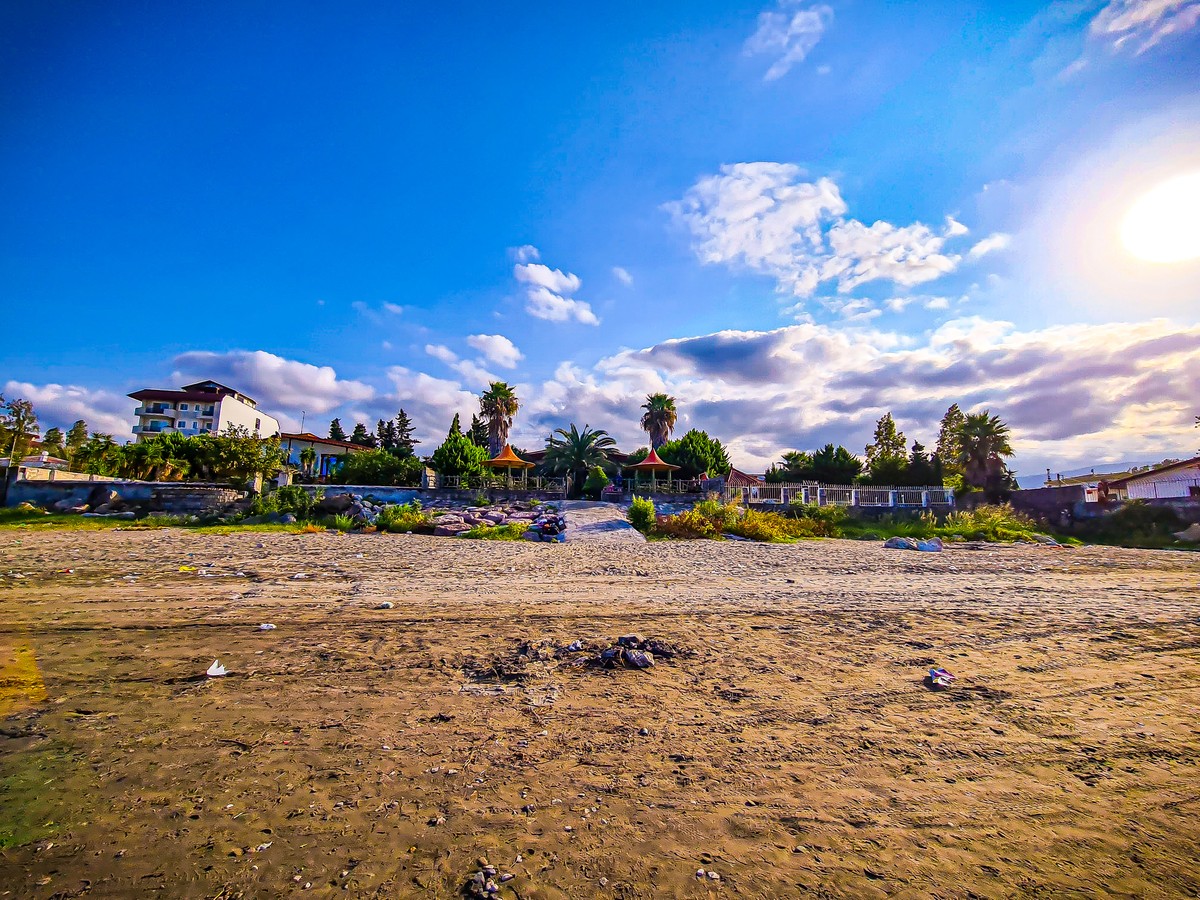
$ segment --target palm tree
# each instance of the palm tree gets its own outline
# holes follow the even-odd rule
[[[962,468],[966,484],[990,491],[997,491],[1006,471],[1003,459],[1014,454],[1009,438],[1011,429],[998,418],[986,410],[980,413],[967,414],[956,430],[958,462]]]
[[[656,450],[669,440],[669,436],[677,421],[677,412],[675,406],[675,398],[669,396],[664,393],[656,393],[647,396],[647,402],[640,407],[645,410],[641,420],[641,427],[649,433],[652,449]]]
[[[546,471],[554,475],[569,475],[574,485],[581,485],[592,467],[599,466],[604,467],[609,461],[607,452],[616,448],[616,441],[603,430],[591,430],[587,424],[581,432],[573,422],[569,431],[559,428],[548,440],[543,465]]]
[[[302,449],[299,454],[299,460],[305,474],[311,476],[317,455],[315,449],[311,446]]]
[[[488,390],[481,395],[480,400],[481,415],[487,423],[490,455],[494,457],[500,453],[504,445],[508,443],[508,434],[514,417],[519,408],[519,401],[510,385],[504,382],[492,382]]]

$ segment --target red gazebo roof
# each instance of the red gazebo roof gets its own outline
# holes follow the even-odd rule
[[[523,460],[516,456],[510,445],[506,444],[497,456],[484,462],[484,465],[496,468],[531,468],[535,466],[534,463]]]
[[[639,463],[624,466],[628,469],[637,469],[655,471],[667,471],[680,469],[680,467],[668,463],[664,461],[659,457],[654,449],[651,449],[647,457]]]

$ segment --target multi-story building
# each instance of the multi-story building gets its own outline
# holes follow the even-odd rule
[[[179,390],[144,389],[127,395],[140,403],[133,413],[137,420],[132,429],[137,440],[168,433],[176,433],[188,436],[223,431],[230,425],[240,426],[255,436],[270,437],[279,434],[279,421],[259,410],[253,399],[231,388],[212,381],[205,381],[185,386]]]

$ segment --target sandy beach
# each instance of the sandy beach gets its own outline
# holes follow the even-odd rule
[[[190,534],[179,530],[75,532],[0,531],[0,895],[17,897],[240,896],[455,896],[484,863],[495,867],[501,897],[829,897],[1196,896],[1200,885],[1200,556],[1170,552],[970,545],[926,555],[831,539],[783,546],[725,542],[537,545],[395,535]],[[630,632],[672,644],[682,652],[642,672],[575,665],[587,654],[551,654],[578,639],[595,650]],[[949,691],[933,692],[921,680],[934,664],[959,676]],[[545,648],[509,676],[522,644]],[[230,674],[201,677],[218,657]]]

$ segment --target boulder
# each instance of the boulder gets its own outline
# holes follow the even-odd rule
[[[541,535],[535,531],[527,531],[522,534],[522,539],[527,541],[540,542],[541,540]]]
[[[297,517],[292,513],[285,513],[280,517],[279,522],[281,524],[290,525],[298,523]]]
[[[436,525],[434,531],[434,536],[456,536],[467,531],[471,530],[471,526],[465,524],[461,522]]]
[[[120,495],[108,485],[98,484],[92,488],[88,496],[86,504],[94,508],[101,505],[110,504],[114,504],[120,500]]]
[[[1200,523],[1192,523],[1185,531],[1178,532],[1174,535],[1178,540],[1191,543],[1200,543]]]
[[[105,515],[115,511],[115,506],[111,503],[104,503],[95,507],[93,511],[97,514]]]
[[[314,507],[317,512],[324,515],[336,515],[345,513],[355,502],[353,496],[348,494],[336,494],[323,497]]]
[[[449,514],[447,513],[434,517],[432,521],[435,526],[447,525],[462,525],[464,522],[464,517],[456,514]]]

